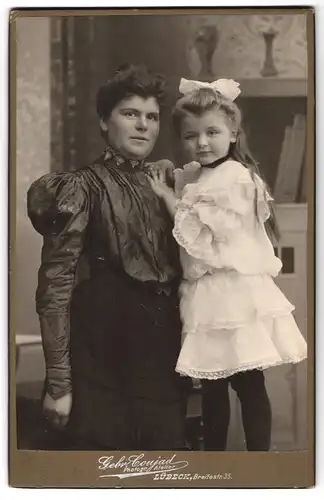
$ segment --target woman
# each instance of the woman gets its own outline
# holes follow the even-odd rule
[[[102,133],[107,142],[107,149],[93,164],[74,172],[47,174],[32,185],[28,193],[28,213],[34,227],[44,238],[36,301],[41,327],[46,365],[46,393],[44,399],[44,412],[57,427],[65,427],[77,437],[77,449],[182,449],[184,445],[184,427],[185,413],[183,381],[174,371],[180,348],[180,324],[177,295],[180,273],[177,249],[172,237],[172,222],[163,203],[154,193],[146,176],[147,166],[144,161],[153,149],[159,133],[160,108],[163,102],[165,82],[163,78],[152,74],[142,67],[128,66],[120,69],[97,93],[97,108]],[[74,287],[78,264],[82,256],[86,257],[90,271],[90,278]]]

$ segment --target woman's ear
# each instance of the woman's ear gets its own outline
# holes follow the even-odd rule
[[[100,127],[103,132],[107,132],[108,130],[108,126],[106,122],[107,121],[104,121],[101,117],[100,122]]]

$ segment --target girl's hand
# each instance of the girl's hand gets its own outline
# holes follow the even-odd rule
[[[151,173],[152,174],[147,176],[153,191],[154,191],[157,196],[164,199],[174,195],[174,191],[167,185],[166,180],[166,175],[165,171],[161,169],[161,170],[152,171]]]
[[[171,217],[174,217],[176,210],[176,202],[177,200],[174,192],[172,188],[168,187],[166,180],[166,175],[164,170],[152,172],[150,176],[147,176],[153,191],[158,197],[162,198]]]

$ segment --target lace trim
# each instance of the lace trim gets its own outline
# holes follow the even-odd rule
[[[298,363],[307,358],[307,353],[294,357],[286,357],[278,361],[268,362],[269,363],[260,364],[260,362],[251,363],[232,369],[216,371],[206,371],[182,368],[177,366],[175,370],[182,376],[189,376],[193,378],[199,379],[203,379],[214,380],[222,378],[227,378],[237,373],[245,372],[251,370],[264,370],[272,367],[279,366],[285,364],[294,364]]]
[[[266,188],[263,182],[258,176],[253,180],[249,174],[249,179],[244,178],[240,179],[230,187],[218,188],[212,193],[207,190],[200,189],[196,183],[186,186],[187,190],[186,195],[182,197],[177,208],[178,212],[193,209],[195,208],[195,204],[206,203],[211,206],[216,206],[220,210],[228,214],[235,215],[239,222],[244,216],[248,200],[255,199],[257,204],[257,218],[261,223],[266,221],[270,216],[270,210],[269,203],[273,200]],[[236,186],[244,186],[246,190],[245,197],[233,197],[232,188]],[[181,219],[177,225],[181,227]],[[230,233],[231,227],[226,228]],[[237,228],[233,227],[232,230]]]
[[[256,314],[254,318],[249,317],[246,321],[228,320],[227,321],[210,324],[197,325],[197,327],[186,330],[185,326],[183,332],[185,335],[202,333],[221,330],[230,330],[234,329],[243,328],[249,324],[255,319],[260,320],[268,318],[274,319],[283,317],[288,316],[295,310],[295,306],[291,305],[284,310],[274,310],[268,313],[264,314]]]
[[[216,267],[215,259],[217,259],[217,255],[215,249],[208,252],[206,248],[208,245],[202,250],[201,246],[195,249],[193,244],[190,244],[182,235],[176,224],[173,229],[173,235],[178,244],[185,249],[188,254],[193,257],[199,260],[209,258],[213,260],[214,267]],[[221,262],[219,262],[219,268],[222,268],[223,266]]]
[[[185,249],[188,254],[197,259],[207,259],[213,262],[214,267],[223,267],[219,254],[218,244],[228,241],[229,235],[241,228],[242,222],[242,216],[230,208],[219,207],[219,213],[223,213],[227,218],[227,222],[222,221],[219,225],[219,230],[213,229],[206,223],[201,220],[198,212],[196,212],[194,206],[191,202],[187,203],[182,200],[177,204],[177,212],[174,220],[173,235],[179,245]],[[197,234],[194,240],[192,234],[189,242],[186,237],[182,228],[184,223],[189,217],[189,222],[192,222],[192,228]],[[207,230],[203,243],[197,241],[201,234],[202,229]]]

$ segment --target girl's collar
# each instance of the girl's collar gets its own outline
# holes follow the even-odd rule
[[[130,165],[133,169],[144,169],[146,163],[145,160],[141,160],[129,159],[125,157],[119,152],[117,152],[114,148],[109,145],[108,145],[104,152],[104,161],[114,159],[117,165],[117,166],[121,166],[124,164]]]
[[[202,167],[207,168],[215,168],[226,161],[231,158],[231,156],[229,152],[227,155],[211,163],[206,165],[202,165]]]

